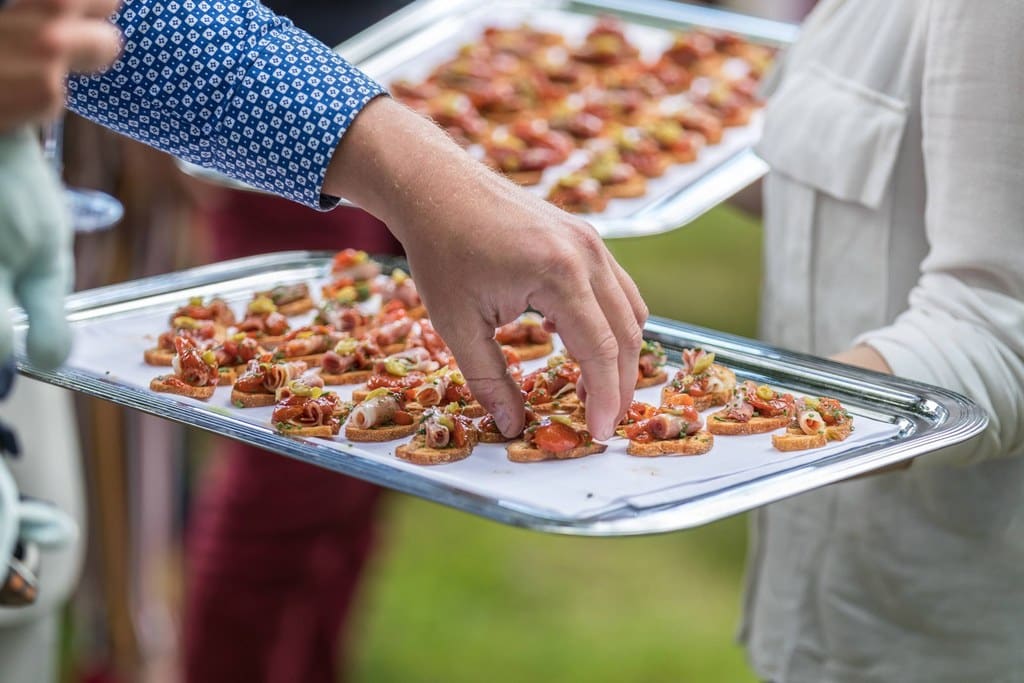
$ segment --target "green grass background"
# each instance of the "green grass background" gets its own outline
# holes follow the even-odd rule
[[[619,539],[586,539],[551,536],[507,527],[395,493],[386,505],[384,531],[351,637],[351,679],[359,683],[467,682],[686,682],[741,683],[755,680],[733,638],[738,622],[746,531],[744,518],[733,518],[698,529],[651,537]],[[760,273],[761,232],[758,224],[729,208],[719,208],[682,230],[655,237],[608,242],[611,250],[639,284],[652,313],[748,336],[755,334]]]

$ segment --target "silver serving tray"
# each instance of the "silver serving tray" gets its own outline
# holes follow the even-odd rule
[[[669,0],[498,0],[484,4],[474,0],[418,0],[410,5],[350,39],[336,48],[345,58],[371,75],[387,82],[394,70],[423,59],[424,48],[444,42],[456,45],[476,37],[479,16],[512,9],[528,12],[556,11],[585,16],[613,13],[633,24],[669,30],[701,27],[735,32],[758,42],[782,47],[791,44],[799,32],[795,25]],[[759,119],[744,133],[743,144],[714,152],[715,159],[700,176],[675,183],[671,169],[666,177],[671,189],[649,195],[646,201],[632,199],[628,213],[613,217],[590,215],[586,216],[604,238],[633,237],[663,233],[682,227],[766,174],[769,167],[751,149],[759,134]],[[185,162],[178,162],[185,172],[228,187],[255,191],[250,187],[219,174]]]
[[[52,372],[36,369],[19,356],[19,370],[29,377],[243,441],[271,451],[511,525],[562,534],[608,536],[659,533],[700,525],[966,440],[986,427],[987,418],[977,405],[957,393],[766,346],[754,341],[662,319],[649,321],[645,335],[676,351],[685,346],[702,346],[713,351],[742,377],[768,382],[794,392],[836,396],[854,413],[866,432],[818,452],[778,456],[771,466],[755,458],[750,465],[718,476],[694,478],[686,473],[698,460],[678,458],[641,459],[609,454],[573,461],[512,465],[498,451],[447,466],[420,468],[407,465],[384,453],[368,454],[341,438],[330,441],[286,437],[227,408],[152,392],[140,382],[130,383],[106,369],[119,367],[110,354],[121,353],[95,341],[89,330],[103,330],[158,316],[165,321],[169,311],[189,297],[222,294],[240,301],[255,289],[324,276],[331,254],[308,252],[285,252],[236,260],[78,293],[68,299],[69,320],[76,335],[76,350],[67,366]],[[579,505],[581,479],[594,478],[594,470],[602,472],[610,488],[622,494],[623,478],[638,486],[613,499],[596,487],[594,495],[603,504],[591,514]],[[737,447],[716,445],[700,466],[719,468]],[[492,477],[501,474],[491,495],[481,495],[466,471]],[[550,505],[519,494],[533,483],[549,486]],[[26,329],[25,314],[13,310],[19,349]],[[559,513],[559,497],[577,496],[575,512]],[[142,336],[137,337],[130,352],[141,365]],[[721,441],[756,437],[718,437]]]

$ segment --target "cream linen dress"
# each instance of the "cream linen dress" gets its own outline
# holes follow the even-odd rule
[[[896,373],[968,394],[988,411],[992,424],[982,436],[964,445],[917,459],[909,470],[838,484],[772,505],[755,514],[742,637],[758,676],[779,683],[876,682],[880,683],[1024,681],[1024,335],[1024,2],[1013,0],[827,0],[817,8],[768,85],[771,95],[760,153],[773,167],[765,186],[765,282],[761,329],[767,342],[825,356],[864,342],[877,349]]]

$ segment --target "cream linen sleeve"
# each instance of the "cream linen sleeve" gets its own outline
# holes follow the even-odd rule
[[[990,415],[990,426],[980,438],[914,461],[916,467],[944,464],[969,464],[986,459],[1024,454],[1024,186],[1024,40],[1024,14],[1017,0],[989,0],[982,5],[972,0],[938,0],[931,2],[922,94],[923,151],[927,186],[926,224],[929,253],[921,265],[922,276],[909,298],[909,308],[891,326],[862,335],[857,341],[872,346],[883,356],[895,374],[956,390],[976,400]]]

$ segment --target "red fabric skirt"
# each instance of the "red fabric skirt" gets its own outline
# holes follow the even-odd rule
[[[343,638],[358,582],[374,541],[373,515],[381,490],[367,483],[233,441],[217,439],[213,463],[197,497],[189,529],[184,640],[184,669],[188,683],[295,683],[337,683],[345,667]],[[277,198],[250,193],[224,192],[223,200],[206,212],[213,258],[219,260],[290,249],[336,249],[351,247],[382,254],[401,253],[400,246],[382,224],[363,212],[345,208],[323,214]]]

